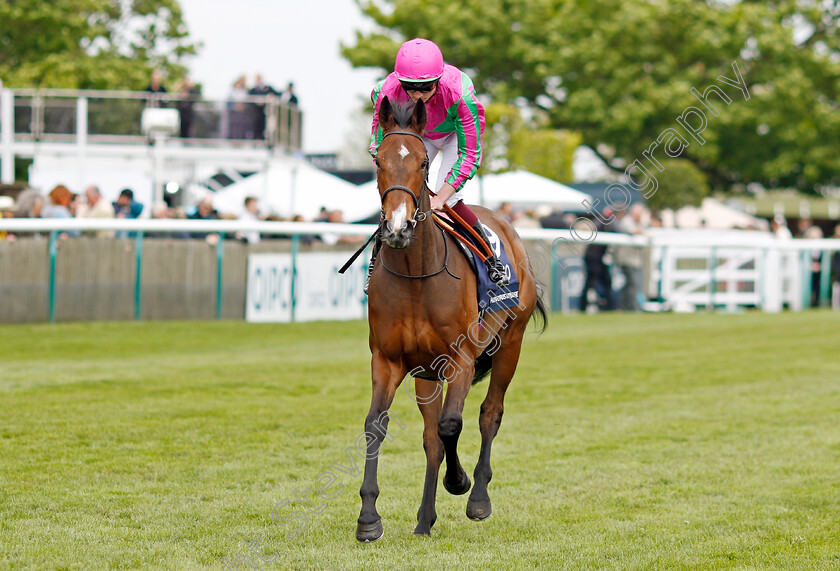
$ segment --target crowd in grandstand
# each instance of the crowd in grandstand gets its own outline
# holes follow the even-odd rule
[[[253,85],[249,85],[244,74],[234,81],[226,103],[224,117],[220,130],[220,136],[227,139],[252,140],[264,139],[266,130],[266,102],[274,100],[295,108],[299,105],[293,82],[289,82],[285,90],[279,91],[269,84],[265,82],[261,74],[255,74]],[[154,71],[145,90],[148,94],[148,106],[153,107],[177,107],[180,113],[180,137],[189,138],[193,136],[194,112],[194,105],[201,97],[201,90],[186,76],[175,85],[172,94],[166,87],[163,77],[159,71]]]

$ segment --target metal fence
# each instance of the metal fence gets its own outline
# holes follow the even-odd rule
[[[0,219],[0,229],[17,233],[19,239],[0,241],[0,323],[102,320],[161,319],[244,319],[247,287],[247,260],[250,253],[290,252],[293,262],[300,252],[345,250],[349,258],[351,246],[335,247],[302,241],[300,236],[337,235],[367,237],[376,228],[370,225],[268,222],[153,220],[84,220]],[[537,279],[545,285],[544,298],[554,310],[569,311],[576,308],[583,279],[579,257],[589,243],[645,248],[648,296],[659,300],[664,308],[687,304],[696,307],[733,309],[751,307],[767,311],[798,310],[808,307],[815,290],[820,305],[828,305],[830,285],[830,258],[840,250],[840,240],[811,240],[777,241],[767,234],[751,232],[696,233],[686,232],[654,232],[642,237],[607,233],[585,236],[570,230],[522,229],[519,234],[524,238]],[[137,234],[127,239],[83,237],[62,239],[62,232],[120,230]],[[161,238],[162,233],[182,232],[217,232],[222,238],[215,245],[203,240]],[[283,237],[249,245],[237,240],[223,239],[248,230]],[[813,275],[810,264],[816,251],[822,262],[819,276]],[[364,264],[368,256],[364,256],[355,263]]]

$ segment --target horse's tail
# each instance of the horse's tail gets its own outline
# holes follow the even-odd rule
[[[543,333],[547,329],[548,323],[548,311],[546,306],[541,297],[539,287],[537,297],[535,311],[531,314],[531,319],[537,322],[541,322],[541,327],[538,323],[537,327],[539,333]]]

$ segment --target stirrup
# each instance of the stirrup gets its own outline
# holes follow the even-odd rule
[[[378,255],[380,247],[380,239],[378,238],[374,241],[374,245],[372,249],[372,253],[369,264],[363,288],[364,295],[368,295],[368,293],[370,282],[374,268],[375,261]]]
[[[488,270],[488,274],[490,279],[499,286],[505,286],[509,285],[509,281],[506,276],[504,269],[504,267],[501,262],[497,257],[493,256],[492,258],[487,258],[486,263]]]
[[[369,286],[373,271],[374,267],[374,259],[372,259],[369,265],[366,276],[363,288],[364,295],[368,295]]]

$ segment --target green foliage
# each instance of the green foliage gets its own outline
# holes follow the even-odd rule
[[[172,80],[186,73],[181,60],[197,50],[189,41],[178,0],[137,0],[130,2],[119,0],[14,0],[0,3],[0,77],[6,86],[23,87],[108,89],[143,89],[148,83],[151,69],[160,69]]]
[[[663,173],[654,169],[650,172],[655,176],[659,186],[655,193],[648,197],[647,203],[650,208],[655,210],[676,209],[686,206],[699,206],[705,197],[710,196],[710,189],[705,175],[693,164],[689,161],[684,159],[670,159],[661,162]]]
[[[344,47],[343,52],[353,65],[391,68],[400,37],[428,36],[440,45],[448,62],[470,71],[480,91],[505,104],[519,98],[547,114],[551,127],[581,132],[583,143],[597,150],[615,167],[637,160],[666,128],[676,127],[676,119],[688,106],[701,106],[708,120],[702,144],[692,139],[683,156],[697,165],[717,188],[756,181],[770,187],[793,186],[812,192],[815,185],[840,184],[840,115],[837,111],[840,87],[840,13],[833,2],[820,3],[783,0],[772,2],[699,2],[695,0],[600,0],[589,2],[564,0],[472,0],[454,3],[449,0],[359,0],[363,12],[389,33],[358,34],[355,45]],[[702,93],[710,84],[720,86],[732,101],[727,105],[712,95],[710,99],[720,113],[717,117],[703,108],[689,90],[693,87]],[[749,98],[717,79],[722,75],[734,79],[732,63],[736,61],[748,88]]]
[[[582,140],[578,133],[542,127],[538,121],[525,121],[519,109],[511,105],[492,103],[485,107],[485,132],[483,142],[485,156],[482,166],[483,172],[501,172],[520,169],[526,170],[563,183],[571,182],[573,177],[572,166],[574,153]]]
[[[580,134],[554,129],[523,129],[512,134],[510,147],[508,151],[511,169],[523,169],[563,183],[572,182],[573,176],[572,166],[574,153],[581,141]]]

